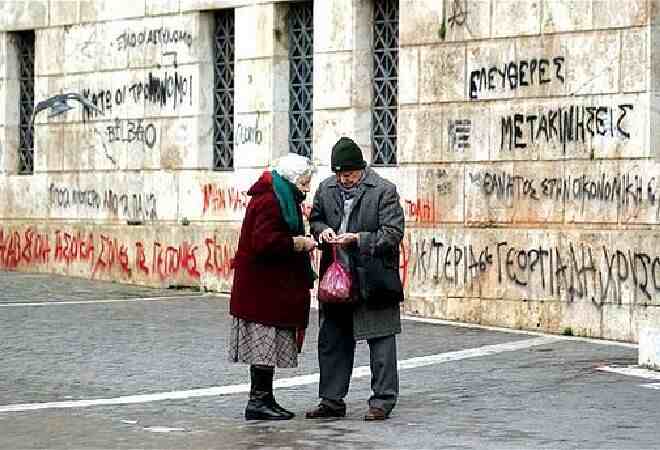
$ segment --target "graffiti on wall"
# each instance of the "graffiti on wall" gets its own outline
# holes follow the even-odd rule
[[[185,103],[192,105],[193,81],[193,75],[183,73],[175,68],[174,70],[156,71],[150,71],[143,80],[125,84],[117,89],[105,89],[93,90],[85,87],[82,91],[83,98],[96,109],[85,106],[82,115],[83,122],[98,118],[101,113],[111,116],[113,111],[127,104],[136,104],[153,105],[162,109],[169,108],[174,112]],[[110,156],[108,145],[119,143],[143,143],[146,149],[152,149],[156,146],[159,136],[159,131],[153,122],[140,118],[133,118],[127,119],[116,117],[114,121],[104,126],[103,135],[94,129],[96,133],[102,136],[101,144],[104,148],[107,157],[117,166],[115,159]]]
[[[634,109],[634,105],[626,103],[615,107],[605,106],[589,106],[573,105],[566,107],[559,107],[534,113],[524,114],[516,113],[501,117],[501,136],[500,149],[510,151],[526,148],[536,143],[551,144],[561,143],[565,154],[567,144],[574,142],[583,144],[587,142],[587,138],[599,136],[608,138],[629,139],[630,135],[623,122],[626,118],[627,114]]]
[[[468,13],[468,4],[467,0],[453,0],[449,3],[450,7],[450,12],[448,17],[447,22],[452,29],[456,26],[461,26],[465,25],[467,19]]]
[[[613,248],[607,245],[590,245],[568,241],[559,245],[520,246],[504,241],[497,241],[482,246],[461,245],[445,240],[433,238],[415,240],[411,246],[409,238],[404,245],[404,268],[408,274],[408,283],[431,283],[448,287],[460,285],[467,286],[485,279],[487,273],[493,271],[493,277],[498,285],[513,285],[523,289],[532,289],[549,296],[570,301],[578,299],[588,299],[597,304],[608,302],[622,303],[625,293],[631,290],[637,293],[645,302],[660,298],[660,255],[637,249]]]
[[[75,208],[81,211],[109,213],[116,218],[136,220],[158,220],[157,199],[155,193],[143,192],[118,192],[110,189],[100,192],[95,189],[81,189],[74,187],[62,186],[51,183],[48,194],[49,200],[49,206],[64,210]]]
[[[403,201],[404,215],[405,213],[406,220],[422,224],[432,224],[439,223],[438,214],[439,214],[438,207],[440,205],[436,205],[436,196],[431,195],[423,198],[417,198],[413,200],[405,199]]]
[[[201,186],[202,202],[202,215],[208,215],[219,214],[229,212],[235,212],[244,213],[249,202],[250,198],[245,190],[241,190],[233,186],[228,187],[212,183],[206,183]],[[311,205],[306,201],[301,205],[304,217],[308,218],[311,211]]]
[[[629,122],[630,114],[634,109],[634,104],[624,103],[616,105],[585,105],[576,103],[559,106],[553,106],[530,112],[514,112],[502,115],[497,123],[500,127],[500,150],[510,152],[531,147],[536,144],[561,146],[565,154],[567,145],[573,143],[588,144],[590,138],[600,137],[605,139],[630,140]],[[513,92],[521,89],[556,84],[562,86],[566,81],[566,62],[564,56],[559,55],[549,58],[540,57],[510,61],[500,64],[485,65],[471,70],[468,83],[469,98],[474,101],[494,92]],[[450,150],[452,148],[450,134]]]
[[[489,282],[488,288],[515,287],[545,298],[550,297],[571,302],[580,299],[588,299],[598,306],[611,301],[620,304],[627,298],[650,302],[660,297],[660,255],[638,248],[621,248],[607,244],[586,243],[566,240],[558,244],[543,244],[523,245],[501,240],[473,245],[434,237],[412,239],[409,234],[401,245],[400,271],[406,289],[413,289],[421,283],[426,286],[467,287]],[[235,239],[219,240],[214,236],[202,237],[199,243],[186,240],[178,243],[169,243],[158,239],[129,241],[124,237],[103,232],[58,229],[51,233],[28,227],[24,230],[0,228],[0,269],[13,269],[79,265],[88,269],[90,277],[132,279],[140,277],[162,282],[179,278],[198,280],[203,273],[229,280],[233,274],[232,263],[236,243]]]
[[[122,119],[116,118],[114,124],[106,126],[106,135],[109,143],[122,142],[132,143],[135,142],[144,143],[150,149],[154,147],[157,139],[157,131],[155,125],[150,122],[146,122],[142,119]]]
[[[472,128],[472,121],[469,119],[450,119],[448,122],[448,151],[451,153],[461,153],[470,148],[470,136]]]
[[[34,228],[28,226],[25,230],[0,228],[0,268],[14,270],[21,268],[36,269],[40,267],[56,265],[69,266],[77,263],[87,267],[91,278],[118,278],[128,280],[140,277],[159,282],[171,281],[182,277],[191,281],[198,280],[203,273],[228,280],[233,274],[232,263],[235,251],[236,240],[219,241],[214,237],[206,237],[199,243],[185,240],[179,243],[169,243],[156,239],[152,241],[129,241],[120,234],[99,233],[69,230],[56,230],[52,233],[38,231]]]
[[[263,134],[262,130],[258,128],[258,123],[254,126],[245,125],[245,124],[238,123],[236,127],[236,143],[239,145],[249,144],[253,144],[260,145],[263,141]]]
[[[443,206],[447,199],[455,193],[454,181],[446,169],[420,169],[418,176],[420,182],[420,186],[426,186],[425,192],[418,194],[417,198],[411,199],[403,198],[401,202],[403,207],[406,220],[420,224],[436,224],[442,221]]]
[[[260,118],[260,113],[257,114],[253,124],[249,124],[242,122],[237,122],[235,133],[235,143],[238,145],[252,144],[261,145],[263,141],[263,132],[259,124]]]
[[[524,59],[505,63],[501,65],[493,65],[478,68],[470,72],[469,93],[470,99],[478,99],[486,93],[497,90],[507,91],[514,91],[520,88],[544,85],[550,83],[564,84],[565,78],[564,63],[566,59],[562,56],[557,56],[551,59],[541,58]]]
[[[167,70],[163,69],[161,64],[156,64],[156,68],[145,74],[143,79],[114,88],[82,88],[82,95],[87,103],[83,110],[82,117],[83,123],[92,119],[98,119],[100,115],[110,115],[119,108],[125,105],[134,104],[154,105],[163,109],[168,108],[174,111],[187,102],[192,105],[193,75],[178,69],[177,53],[172,46],[185,46],[188,50],[192,48],[194,38],[192,33],[182,27],[170,26],[126,28],[108,44],[119,52],[125,52],[135,49],[143,51],[149,47],[160,48],[163,58],[173,56],[173,68]],[[114,122],[103,127],[103,140],[101,144],[104,148],[107,158],[117,167],[117,162],[110,154],[108,146],[118,143],[143,143],[147,149],[152,149],[156,145],[159,133],[155,124],[142,118],[131,118],[115,117]]]
[[[541,178],[519,175],[503,170],[468,172],[469,182],[478,188],[482,195],[505,201],[515,201],[524,199],[557,201],[562,203],[575,202],[581,205],[582,211],[588,203],[599,202],[611,205],[616,208],[622,209],[646,207],[654,208],[656,212],[656,219],[660,219],[660,199],[656,182],[656,177],[639,173],[577,173],[562,177],[547,177]]]
[[[193,81],[193,75],[184,73],[176,68],[175,70],[151,71],[141,80],[131,83],[126,83],[122,86],[115,89],[103,88],[97,90],[82,88],[82,95],[97,108],[102,111],[112,113],[113,107],[117,108],[128,103],[160,106],[161,109],[170,108],[174,111],[186,102],[192,105]],[[86,107],[83,112],[83,121],[96,118],[99,113]]]
[[[246,191],[239,190],[234,187],[225,187],[210,183],[202,185],[203,205],[202,210],[203,214],[212,213],[216,213],[226,211],[244,211],[249,201]]]
[[[165,46],[171,44],[183,43],[190,49],[193,42],[193,36],[189,31],[176,29],[172,29],[168,27],[159,27],[161,28],[148,29],[144,28],[138,31],[128,29],[119,34],[115,39],[115,43],[117,51],[126,51],[132,48],[139,48],[151,46]]]

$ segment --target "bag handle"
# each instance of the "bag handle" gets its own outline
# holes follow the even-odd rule
[[[333,262],[336,262],[337,258],[336,252],[336,248],[337,244],[331,244],[332,248],[333,258]]]

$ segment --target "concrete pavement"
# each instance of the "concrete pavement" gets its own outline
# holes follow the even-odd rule
[[[599,370],[605,367],[624,367],[638,362],[635,346],[439,324],[405,319],[399,342],[401,397],[391,419],[381,424],[361,421],[369,394],[368,346],[359,343],[355,371],[348,399],[348,418],[315,422],[303,419],[303,411],[317,403],[316,316],[315,310],[298,369],[276,371],[278,401],[299,415],[292,422],[245,422],[242,417],[248,381],[247,367],[226,362],[227,298],[188,291],[164,291],[46,275],[0,273],[0,449],[94,449],[136,448],[159,449],[338,448],[453,449],[568,448],[647,449],[659,447],[658,433],[660,390],[653,388],[654,380]]]

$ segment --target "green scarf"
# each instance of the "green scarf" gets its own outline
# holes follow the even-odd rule
[[[271,171],[273,189],[278,201],[281,213],[291,232],[296,236],[301,236],[305,234],[304,225],[301,211],[298,205],[302,202],[303,195],[295,185],[282,177],[274,170]],[[307,263],[306,268],[308,278],[312,285],[318,277],[312,267],[310,258],[306,258]]]
[[[296,199],[296,194],[301,197],[298,189],[294,184],[283,178],[274,170],[271,171],[273,188],[279,204],[282,215],[290,230],[297,235],[304,234],[304,228],[301,214]]]

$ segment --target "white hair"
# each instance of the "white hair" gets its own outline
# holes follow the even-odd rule
[[[312,162],[309,158],[293,153],[288,153],[288,154],[278,159],[274,167],[278,174],[292,183],[297,183],[302,178],[308,176],[312,176],[315,171],[315,168]]]

